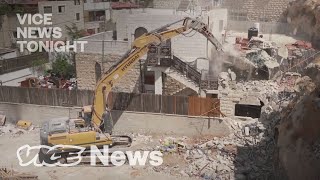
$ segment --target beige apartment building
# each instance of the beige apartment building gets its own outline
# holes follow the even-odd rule
[[[60,27],[62,30],[62,37],[58,40],[69,40],[68,34],[66,29],[66,25],[67,26],[71,27],[74,23],[77,27],[80,30],[84,29],[84,23],[83,8],[84,6],[82,0],[71,0],[67,1],[43,1],[38,3],[39,13],[43,14],[47,13],[52,14],[52,27]],[[54,39],[57,40],[59,39]]]
[[[18,9],[23,9],[23,13],[34,14],[38,13],[43,14],[47,13],[52,14],[52,25],[49,27],[60,27],[62,30],[62,37],[58,39],[54,39],[54,41],[58,40],[62,40],[64,41],[69,39],[66,29],[66,26],[72,27],[73,22],[76,26],[80,30],[84,29],[84,18],[83,14],[84,10],[84,5],[83,0],[61,0],[57,1],[39,0],[7,0],[3,2],[6,3],[12,7]],[[17,38],[17,27],[45,27],[49,25],[32,25],[25,24],[21,25],[18,20],[17,16],[15,12],[12,12],[5,15],[0,16],[1,20],[0,33],[0,47],[9,48],[17,48],[16,42],[19,40],[33,40],[38,41],[47,40],[46,38],[42,39],[31,39]],[[38,34],[38,32],[33,32],[33,34]]]

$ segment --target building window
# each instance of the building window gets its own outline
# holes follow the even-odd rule
[[[95,34],[95,29],[87,29],[87,33],[91,35],[94,34]]]
[[[76,5],[80,5],[80,0],[74,0],[74,4]]]
[[[155,72],[153,71],[147,71],[146,73],[145,71],[144,78],[144,84],[149,85],[155,85]]]
[[[76,13],[76,20],[79,21],[80,21],[80,13]]]
[[[58,12],[60,13],[64,13],[65,11],[65,6],[58,6]]]
[[[44,6],[44,13],[52,13],[52,7],[50,6]]]
[[[13,37],[16,38],[17,38],[17,31],[13,31]]]

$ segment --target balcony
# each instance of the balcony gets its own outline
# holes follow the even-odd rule
[[[110,8],[110,2],[104,2],[94,1],[90,0],[92,1],[86,1],[88,2],[84,3],[84,10],[86,11],[90,11],[105,10]]]
[[[105,15],[106,15],[105,11],[98,10],[100,11],[90,11],[86,13],[85,14],[85,22],[101,22],[105,20]]]

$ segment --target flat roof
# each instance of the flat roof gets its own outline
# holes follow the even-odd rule
[[[39,3],[37,2],[44,1],[48,1],[46,0],[4,0],[9,4],[20,4],[24,5],[22,4],[29,5],[36,5]]]
[[[0,55],[7,54],[8,53],[15,52],[15,50],[14,49],[0,48]]]

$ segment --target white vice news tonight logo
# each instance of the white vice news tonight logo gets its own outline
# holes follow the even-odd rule
[[[58,166],[63,167],[68,167],[75,166],[80,164],[82,160],[81,154],[84,152],[85,148],[77,146],[65,145],[57,145],[52,147],[44,145],[33,146],[25,145],[20,147],[17,151],[17,157],[19,161],[19,165],[23,167],[28,166],[32,164],[37,167],[45,166],[52,167]],[[90,166],[96,166],[97,162],[96,161],[98,157],[102,164],[106,166],[111,164],[115,166],[120,166],[124,165],[128,161],[129,166],[144,166],[148,163],[153,166],[160,166],[163,162],[162,158],[163,154],[159,151],[124,151],[126,152],[119,151],[115,151],[109,154],[109,150],[108,146],[104,146],[102,152],[95,146],[91,146],[90,157]],[[41,149],[47,149],[49,154],[50,152],[58,148],[64,148],[68,149],[70,148],[79,150],[77,151],[79,152],[69,153],[70,157],[68,157],[68,160],[72,160],[71,163],[67,163],[63,164],[58,161],[52,164],[49,164],[45,162],[40,163],[36,160],[38,160],[39,155],[37,154],[30,160],[25,163],[21,156],[24,155],[28,158],[32,151],[38,151]],[[50,157],[50,161],[55,161],[61,157],[60,155],[56,155],[53,153]]]

